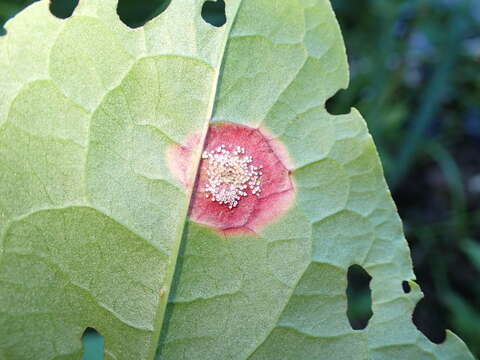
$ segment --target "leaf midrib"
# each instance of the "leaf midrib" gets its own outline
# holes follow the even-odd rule
[[[197,150],[192,157],[194,164],[191,168],[187,183],[191,184],[187,191],[187,199],[188,204],[181,218],[186,219],[179,228],[173,248],[170,256],[172,260],[169,264],[166,270],[165,279],[166,288],[158,306],[158,310],[156,316],[153,336],[155,340],[152,344],[148,352],[147,359],[154,359],[157,350],[159,346],[160,332],[164,328],[165,314],[167,309],[168,301],[173,282],[173,277],[176,269],[179,253],[188,218],[188,213],[192,201],[193,193],[195,186],[201,158],[201,154],[204,148],[210,123],[214,112],[219,88],[221,84],[221,80],[224,67],[224,59],[231,31],[236,21],[237,15],[244,0],[239,0],[237,7],[233,12],[233,18],[224,24],[227,28],[224,35],[220,53],[215,70],[214,82],[212,84],[208,109],[205,120]],[[228,2],[225,3],[227,13]]]

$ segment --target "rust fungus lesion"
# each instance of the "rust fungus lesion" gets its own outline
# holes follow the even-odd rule
[[[215,123],[210,126],[205,142],[199,169],[193,190],[189,215],[192,221],[209,226],[221,232],[238,234],[247,233],[257,233],[268,224],[277,219],[287,211],[293,203],[294,192],[287,153],[281,143],[266,135],[264,131],[242,125],[227,123]],[[186,180],[186,166],[192,159],[190,140],[186,146],[177,147],[167,153],[170,170],[180,181],[188,186]]]
[[[227,144],[222,144],[216,148],[210,151],[205,150],[202,155],[202,158],[206,163],[207,182],[203,190],[206,198],[232,209],[237,207],[242,198],[252,195],[260,196],[261,192],[262,178],[263,173],[261,170],[264,165],[254,165],[254,157],[245,152],[245,148],[237,145]]]

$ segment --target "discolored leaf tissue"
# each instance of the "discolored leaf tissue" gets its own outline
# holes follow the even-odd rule
[[[173,0],[166,11],[140,28],[130,29],[117,17],[115,0],[81,0],[72,16],[62,20],[50,14],[48,0],[39,1],[26,9],[6,25],[7,34],[0,38],[0,360],[82,359],[81,337],[87,327],[96,329],[105,339],[105,359],[220,359],[473,359],[463,342],[449,331],[444,344],[432,344],[411,322],[412,311],[422,295],[415,278],[401,223],[384,179],[380,161],[363,119],[357,111],[335,117],[325,110],[325,101],[348,84],[348,66],[341,34],[328,0],[225,0],[226,22],[213,25],[202,18],[203,0]],[[347,270],[356,263],[370,274],[373,315],[365,329],[353,330],[347,316]],[[412,290],[406,294],[401,286],[407,280]]]

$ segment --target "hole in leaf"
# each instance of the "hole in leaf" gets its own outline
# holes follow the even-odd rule
[[[408,281],[403,281],[402,284],[402,286],[404,293],[408,294],[409,292],[410,294],[411,288],[409,284]]]
[[[122,22],[131,28],[137,28],[143,26],[149,21],[153,19],[166,10],[170,4],[171,0],[118,0],[117,13]]]
[[[104,339],[102,335],[98,333],[95,329],[91,328],[87,328],[84,333],[82,337],[82,342],[84,347],[83,360],[103,360],[104,358],[103,353],[104,355]]]
[[[347,315],[350,323],[353,329],[357,330],[366,328],[369,321],[373,314],[372,309],[371,291],[369,285],[372,278],[360,265],[352,265],[348,270],[347,277],[348,285],[346,290],[348,302]]]
[[[50,12],[55,16],[59,18],[64,19],[71,17],[74,11],[78,4],[79,0],[52,0],[50,4]]]
[[[325,106],[328,112],[333,115],[339,115],[350,114],[352,105],[356,102],[356,94],[350,88],[346,90],[344,89],[339,90],[335,95],[329,98],[326,102]]]
[[[438,344],[443,343],[446,338],[446,330],[445,332],[446,324],[442,317],[437,314],[444,314],[445,311],[440,304],[426,296],[417,304],[413,313],[413,322],[419,331],[421,331],[431,342]]]
[[[226,22],[225,4],[224,0],[218,0],[216,1],[209,1],[205,2],[202,8],[202,12],[201,14],[203,19],[208,23],[216,27],[222,27]]]
[[[7,34],[7,31],[4,26],[7,21],[12,18],[18,13],[28,6],[35,2],[40,0],[27,0],[19,1],[21,0],[10,1],[0,0],[0,36],[3,36]]]

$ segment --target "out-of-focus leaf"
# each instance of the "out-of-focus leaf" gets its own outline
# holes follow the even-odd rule
[[[476,267],[480,272],[480,244],[479,244],[471,239],[466,239],[462,244],[462,250],[463,248],[465,254]]]

